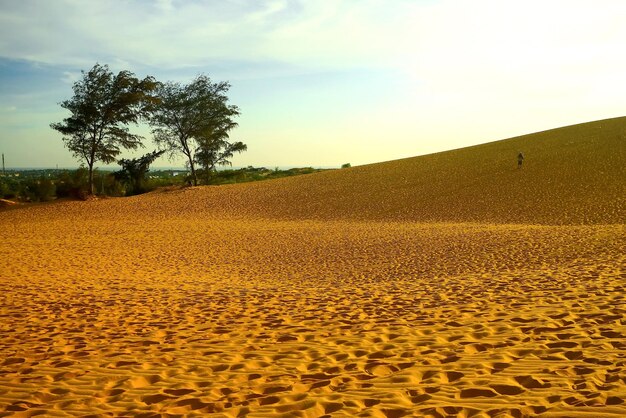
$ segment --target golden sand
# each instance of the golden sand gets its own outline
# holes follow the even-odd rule
[[[623,199],[616,195],[625,183],[608,182],[594,201],[579,193],[554,208],[549,200],[597,181],[593,175],[570,186],[565,177],[554,171],[552,189],[542,190],[543,201],[529,206],[514,199],[480,210],[458,204],[489,202],[493,193],[508,193],[506,184],[512,176],[539,176],[529,166],[501,177],[501,190],[489,175],[482,180],[486,192],[471,195],[442,181],[438,192],[423,186],[428,178],[411,180],[409,185],[395,181],[428,157],[262,183],[221,187],[201,187],[157,192],[132,198],[56,203],[0,211],[0,411],[0,416],[213,416],[236,417],[286,416],[579,417],[626,416],[626,230]],[[524,197],[537,184],[515,177]],[[366,183],[378,170],[387,173],[382,186]],[[439,201],[424,209],[419,196],[441,196]]]

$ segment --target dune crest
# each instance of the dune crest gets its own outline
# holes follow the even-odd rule
[[[237,216],[295,219],[333,219],[386,220],[420,222],[475,222],[561,225],[623,223],[626,216],[626,116],[571,126],[436,154],[264,182],[189,190],[180,195],[154,197],[155,201],[170,205],[180,204],[176,197],[189,201],[202,202],[196,207],[179,207],[181,211],[229,214]],[[520,170],[517,166],[517,155],[520,150],[526,157]]]

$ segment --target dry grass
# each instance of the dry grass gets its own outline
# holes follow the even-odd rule
[[[441,154],[283,180],[224,187],[182,189],[129,198],[43,205],[0,211],[0,412],[0,416],[169,416],[404,416],[624,416],[626,412],[626,255],[626,226],[624,222],[624,118],[529,136]],[[527,155],[524,169],[517,171],[515,157],[518,147]],[[562,151],[573,132],[580,132],[581,140]],[[601,125],[607,135],[588,136]]]

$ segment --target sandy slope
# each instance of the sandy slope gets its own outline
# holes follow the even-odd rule
[[[531,205],[519,201],[480,206],[484,202],[500,202],[491,195],[506,192],[505,182],[488,177],[467,180],[483,186],[470,193],[442,181],[436,190],[422,186],[428,176],[403,189],[397,181],[420,158],[277,181],[216,188],[192,188],[122,199],[50,204],[0,211],[0,416],[381,416],[539,416],[626,416],[626,230],[623,199],[615,195],[624,185],[617,162],[606,164],[602,191],[593,190],[594,201],[581,192],[596,180],[581,177],[572,186],[556,171],[552,173],[553,187],[541,186],[544,198]],[[432,206],[408,205],[420,195],[441,196]],[[441,156],[429,156],[439,170],[456,165]],[[509,176],[541,176],[528,167]],[[521,187],[529,197],[538,179]],[[388,182],[366,182],[384,172]],[[352,183],[365,184],[368,195]],[[590,158],[586,167],[602,165]],[[483,158],[461,149],[470,158]],[[532,151],[530,143],[515,139]],[[482,146],[509,146],[505,142]]]
[[[272,181],[213,188],[189,193],[189,201],[200,202],[197,206],[183,207],[178,196],[155,196],[153,200],[141,200],[151,206],[168,205],[171,210],[198,211],[229,213],[234,216],[255,216],[296,219],[342,219],[455,222],[537,223],[554,225],[623,223],[626,217],[626,117],[567,127],[447,152],[364,166]],[[521,149],[526,157],[522,170],[518,170],[516,156]]]

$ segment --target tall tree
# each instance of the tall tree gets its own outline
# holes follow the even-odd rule
[[[72,98],[61,102],[60,106],[70,111],[71,115],[59,123],[52,123],[51,127],[61,133],[66,146],[78,160],[84,161],[88,169],[88,192],[94,194],[93,170],[95,162],[112,163],[123,149],[136,149],[143,146],[141,136],[129,132],[128,124],[135,124],[147,116],[157,99],[151,94],[156,88],[158,83],[152,76],[139,80],[130,71],[121,71],[115,76],[106,65],[97,64],[87,72],[82,71],[82,78],[73,85],[74,94]]]
[[[228,104],[227,93],[231,85],[226,82],[213,83],[207,75],[199,75],[190,83],[185,85],[173,82],[161,84],[158,91],[159,102],[151,117],[151,122],[153,129],[154,140],[160,148],[168,151],[171,156],[183,154],[190,169],[194,185],[198,185],[198,178],[196,170],[196,163],[203,165],[206,158],[199,159],[199,152],[208,157],[208,153],[204,151],[213,149],[220,144],[227,144],[228,132],[237,125],[232,119],[240,114],[236,106]],[[243,150],[240,145],[236,151]]]

